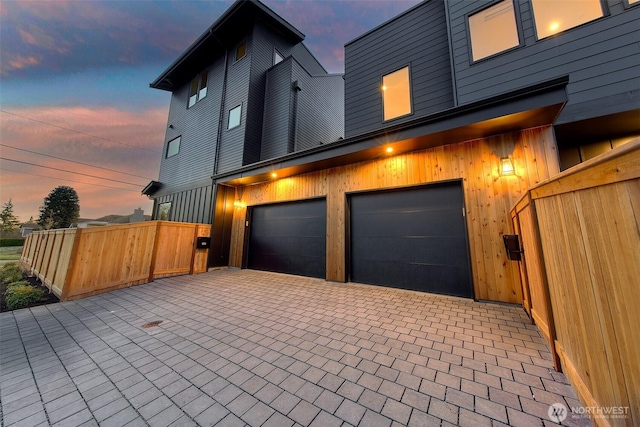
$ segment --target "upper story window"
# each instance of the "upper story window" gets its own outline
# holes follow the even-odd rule
[[[169,141],[167,145],[166,158],[169,158],[179,153],[181,140],[181,139],[180,135],[179,137],[173,139],[173,140]]]
[[[472,15],[468,18],[472,57],[474,61],[493,55],[519,45],[519,40],[514,7],[512,0],[503,1]]]
[[[236,49],[235,61],[237,61],[241,59],[245,56],[246,56],[247,49],[247,45],[246,41],[243,41]]]
[[[242,105],[238,105],[238,106],[234,108],[229,111],[228,125],[228,129],[231,129],[236,127],[240,125],[241,121],[242,107]]]
[[[391,73],[383,76],[382,81],[383,107],[383,116],[385,121],[410,114],[412,110],[411,104],[409,67],[408,66]]]
[[[170,219],[171,205],[173,204],[170,202],[166,202],[164,203],[160,203],[157,208],[156,219],[159,220],[164,220],[166,221]]]
[[[542,39],[572,28],[599,18],[604,15],[600,0],[582,0],[578,2],[570,0],[531,0],[538,39]]]
[[[283,61],[284,58],[283,57],[278,51],[274,49],[274,58],[273,65],[275,65]]]
[[[188,106],[189,107],[193,106],[194,104],[202,99],[207,96],[208,71],[204,71],[198,76],[192,80],[190,87]]]

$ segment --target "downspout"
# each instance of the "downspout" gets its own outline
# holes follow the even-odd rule
[[[445,18],[447,31],[448,45],[450,66],[451,72],[451,76],[453,96],[453,107],[457,107],[459,105],[458,100],[457,79],[456,76],[456,70],[454,61],[454,57],[452,39],[452,34],[450,22],[449,5],[448,1],[444,1]]]
[[[211,34],[212,36],[225,51],[224,62],[223,83],[221,97],[219,117],[218,127],[216,139],[215,154],[213,169],[213,175],[216,175],[218,171],[219,156],[222,133],[224,115],[225,109],[225,105],[227,86],[228,62],[228,50],[220,40],[212,33]]]
[[[288,148],[288,153],[294,152],[296,148],[298,132],[298,122],[297,118],[298,112],[298,93],[302,90],[299,85],[298,80],[297,80],[292,83],[293,96],[292,105],[292,113],[291,117],[292,125],[290,129],[290,134]]]

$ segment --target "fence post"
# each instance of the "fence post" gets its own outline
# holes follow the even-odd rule
[[[71,280],[74,276],[73,272],[76,267],[77,263],[79,243],[81,238],[82,230],[81,228],[76,228],[75,230],[73,243],[64,283],[62,289],[60,297],[60,301],[65,301],[70,291],[71,285]]]
[[[157,253],[158,251],[158,244],[159,240],[158,236],[160,232],[161,226],[162,221],[157,221],[156,225],[156,229],[154,234],[153,249],[151,260],[149,268],[149,273],[148,282],[152,282],[154,279],[154,275],[155,271],[154,271]]]

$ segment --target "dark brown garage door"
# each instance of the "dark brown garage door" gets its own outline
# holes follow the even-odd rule
[[[390,191],[355,194],[350,196],[350,280],[356,282],[402,288],[465,297],[473,297],[465,219],[463,215],[463,195],[461,182],[456,181],[423,187]]]
[[[250,233],[247,260],[247,267],[251,269],[271,271],[320,278],[326,278],[326,202],[323,198],[309,201],[260,206],[251,208],[250,217]]]

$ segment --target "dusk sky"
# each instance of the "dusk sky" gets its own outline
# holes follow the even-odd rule
[[[44,198],[58,185],[72,186],[79,195],[82,218],[95,218],[110,214],[131,214],[138,206],[151,215],[152,201],[139,193],[150,180],[157,180],[171,93],[149,88],[149,84],[231,5],[233,1],[13,1],[1,0],[0,8],[0,201],[2,205],[12,199],[15,214],[21,222],[37,217]],[[359,0],[337,1],[267,0],[263,2],[307,36],[304,42],[330,73],[344,72],[344,44],[416,4],[419,0]]]

